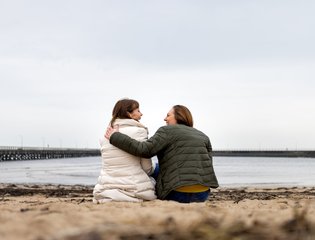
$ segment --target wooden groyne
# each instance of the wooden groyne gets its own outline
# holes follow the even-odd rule
[[[0,161],[6,161],[29,160],[50,159],[61,158],[84,157],[93,156],[100,156],[100,149],[74,148],[47,148],[25,147],[0,147]]]

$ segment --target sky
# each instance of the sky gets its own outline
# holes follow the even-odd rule
[[[180,104],[187,106],[193,114],[194,126],[209,136],[214,150],[278,150],[315,149],[315,30],[315,2],[311,0],[225,0],[221,1],[207,0],[161,0],[157,1],[137,0],[55,0],[51,1],[31,0],[0,0],[0,107],[1,111],[0,126],[0,146],[83,148],[97,148],[109,122],[114,104],[121,98],[131,98],[137,100],[143,115],[141,122],[148,127],[151,137],[159,127],[165,125],[164,118],[173,105]]]

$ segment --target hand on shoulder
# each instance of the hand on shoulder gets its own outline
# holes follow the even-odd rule
[[[104,136],[105,136],[105,138],[109,140],[111,136],[114,132],[118,132],[119,130],[119,125],[114,125],[114,127],[108,126],[106,132]]]

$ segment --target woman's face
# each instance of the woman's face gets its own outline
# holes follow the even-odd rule
[[[177,122],[175,118],[174,111],[173,107],[167,114],[167,115],[164,120],[165,121],[167,125],[172,125],[177,124]]]
[[[142,118],[140,117],[144,114],[141,113],[139,108],[134,109],[131,113],[129,113],[130,118],[131,118],[138,121]]]

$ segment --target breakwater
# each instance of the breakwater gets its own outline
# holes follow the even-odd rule
[[[28,160],[47,159],[64,158],[81,157],[96,156],[100,156],[100,149],[74,148],[52,148],[22,147],[0,147],[0,161],[7,161]]]

